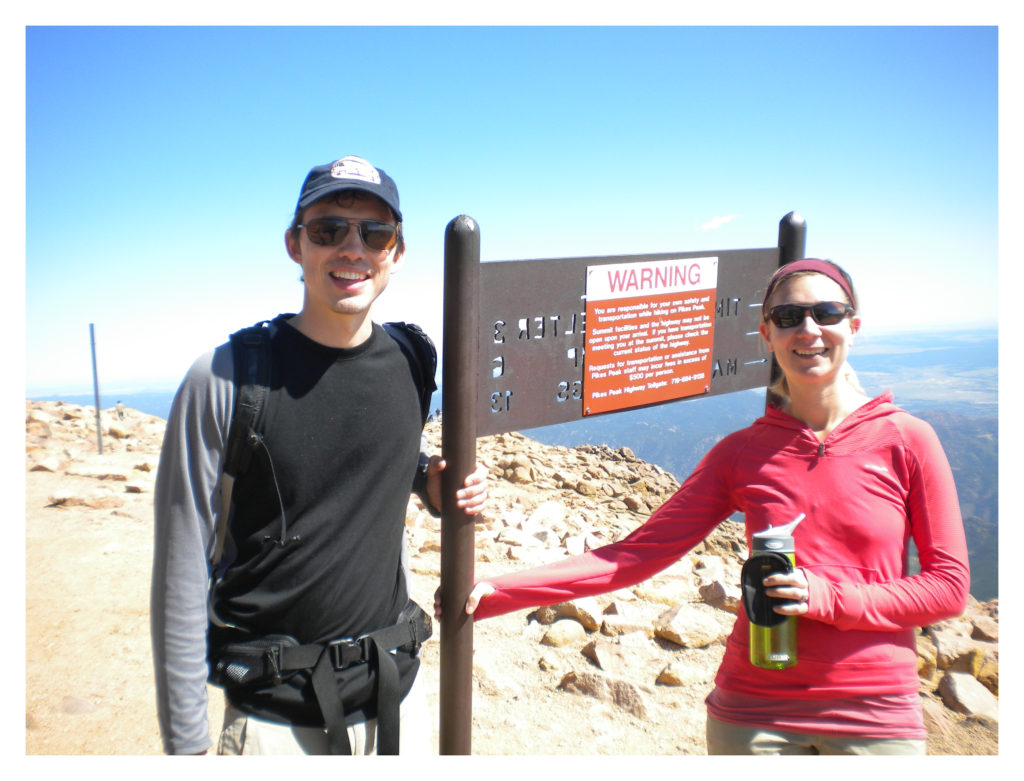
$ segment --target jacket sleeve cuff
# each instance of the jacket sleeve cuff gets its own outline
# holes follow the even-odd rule
[[[855,588],[844,589],[806,569],[802,569],[808,582],[808,612],[805,614],[807,618],[831,625],[840,630],[848,629],[855,626],[864,612],[863,601]]]

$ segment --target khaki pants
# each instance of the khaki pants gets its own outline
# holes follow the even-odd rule
[[[325,755],[329,753],[326,730],[318,727],[302,727],[268,721],[250,716],[227,704],[217,753],[223,755],[293,755],[310,754]],[[417,675],[412,687],[400,706],[400,755],[423,756],[433,753],[430,746],[431,728],[425,694],[421,682],[422,675]],[[375,755],[377,719],[370,720],[348,726],[348,736],[354,755]]]
[[[922,739],[873,739],[854,736],[836,736],[816,735],[735,725],[717,720],[709,715],[707,719],[707,750],[710,755],[925,755],[926,741]]]

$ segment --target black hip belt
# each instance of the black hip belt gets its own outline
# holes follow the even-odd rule
[[[362,664],[371,663],[377,675],[376,695],[378,754],[398,754],[399,672],[390,650],[414,653],[432,633],[432,620],[417,604],[410,603],[396,624],[356,638],[342,638],[320,644],[300,644],[290,635],[268,635],[241,642],[226,643],[215,650],[210,676],[211,683],[228,688],[265,683],[279,684],[288,673],[310,670],[313,687],[327,730],[331,754],[352,754],[347,734],[344,710],[334,673]]]
[[[310,669],[316,666],[325,650],[332,669],[340,671],[372,660],[372,647],[416,653],[418,646],[432,635],[432,619],[413,602],[412,609],[407,609],[399,623],[356,638],[341,638],[321,644],[299,644],[296,639],[288,635],[268,635],[242,642],[226,643],[217,650],[211,677],[212,682],[229,687],[265,682],[279,683],[283,674]],[[414,613],[407,618],[405,613]]]

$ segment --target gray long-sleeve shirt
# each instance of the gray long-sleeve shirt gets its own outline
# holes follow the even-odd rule
[[[158,716],[165,752],[176,754],[200,753],[211,746],[207,713],[207,660],[206,655],[207,605],[210,565],[220,504],[221,469],[234,402],[233,363],[230,345],[223,345],[194,361],[172,404],[162,449],[154,496],[155,537],[151,605],[151,626],[156,682]]]

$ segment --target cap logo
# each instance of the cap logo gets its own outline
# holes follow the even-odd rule
[[[381,182],[380,174],[374,166],[364,159],[354,156],[349,156],[336,161],[332,164],[330,174],[333,179],[351,179],[369,182],[378,186]]]

